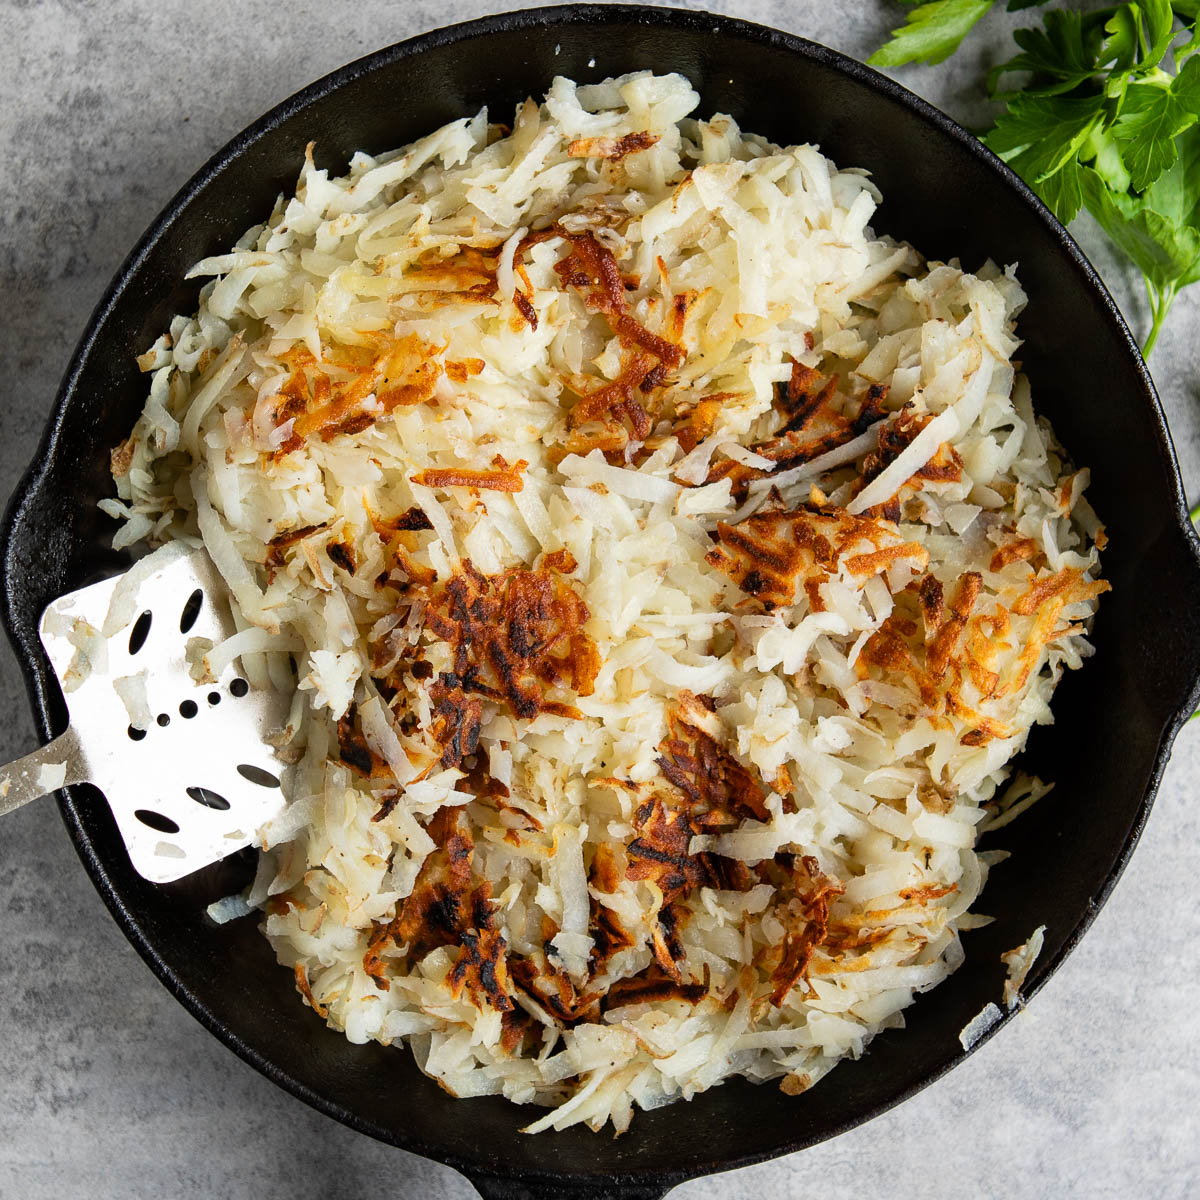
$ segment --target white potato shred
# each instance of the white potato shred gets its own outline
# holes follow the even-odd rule
[[[934,262],[872,229],[879,194],[865,171],[837,167],[810,144],[780,147],[741,130],[730,116],[694,117],[700,99],[685,78],[641,73],[583,87],[561,77],[502,126],[481,111],[390,154],[353,156],[345,175],[331,174],[310,146],[295,190],[232,248],[196,264],[200,302],[138,359],[151,384],[143,416],[113,457],[119,544],[201,539],[228,584],[241,630],[235,647],[252,682],[295,688],[292,716],[277,740],[292,803],[262,834],[261,868],[245,899],[311,1008],[354,1042],[408,1043],[421,1069],[459,1097],[499,1094],[546,1110],[528,1129],[628,1127],[634,1111],[689,1097],[736,1074],[803,1092],[959,966],[973,905],[998,854],[975,849],[979,826],[1006,813],[1002,785],[1062,673],[1087,658],[1104,531],[1014,364],[1024,296],[1013,268]]]

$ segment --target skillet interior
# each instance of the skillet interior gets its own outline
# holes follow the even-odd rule
[[[1002,987],[1001,953],[1047,923],[1046,946],[1026,990],[1044,981],[1097,912],[1135,840],[1200,663],[1200,620],[1190,600],[1200,582],[1194,538],[1184,532],[1177,470],[1152,386],[1120,316],[1072,242],[1007,171],[947,120],[875,73],[810,43],[732,20],[670,10],[583,6],[500,16],[406,42],[350,66],[296,96],[231,143],[184,190],[127,263],[79,348],[44,448],[10,511],[4,559],[7,622],[24,661],[43,734],[65,726],[65,711],[36,639],[36,620],[48,600],[120,564],[105,547],[111,527],[94,503],[109,492],[107,450],[128,433],[146,393],[133,361],[175,312],[194,309],[198,287],[181,282],[191,262],[226,245],[269,210],[278,191],[292,188],[305,143],[315,139],[318,163],[340,172],[353,149],[389,149],[488,103],[496,120],[560,72],[585,81],[640,68],[682,71],[702,93],[701,112],[723,111],[778,142],[815,141],[840,164],[869,166],[886,199],[875,225],[935,257],[957,255],[969,269],[988,257],[1018,264],[1031,301],[1020,328],[1036,402],[1078,461],[1093,468],[1092,499],[1112,537],[1103,565],[1116,590],[1103,601],[1094,636],[1101,653],[1060,689],[1053,729],[1036,731],[1023,765],[1058,780],[1056,793],[995,839],[1015,856],[994,872],[981,908],[999,919],[967,939],[968,960],[956,975],[908,1011],[908,1030],[880,1035],[862,1062],[844,1064],[810,1093],[790,1100],[773,1088],[731,1082],[686,1104],[638,1116],[630,1133],[617,1140],[578,1129],[528,1140],[515,1134],[530,1114],[496,1099],[455,1102],[417,1072],[406,1053],[354,1046],[324,1028],[302,1004],[251,922],[216,928],[202,916],[202,904],[235,886],[247,862],[233,861],[169,890],[148,885],[132,872],[101,797],[89,787],[70,789],[62,811],[86,865],[125,932],[171,990],[199,1019],[268,1076],[348,1125],[465,1170],[490,1194],[510,1194],[508,1179],[563,1192],[658,1194],[678,1180],[800,1148],[857,1124],[932,1080],[963,1057],[956,1033]]]

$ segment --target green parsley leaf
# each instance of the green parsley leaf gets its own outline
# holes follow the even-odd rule
[[[1114,243],[1128,255],[1159,291],[1176,290],[1200,277],[1200,229],[1179,223],[1150,208],[1143,199],[1113,192],[1090,168],[1082,168],[1080,174],[1081,187],[1089,210]]]
[[[1178,153],[1173,139],[1198,120],[1196,114],[1189,112],[1168,87],[1153,83],[1133,83],[1127,88],[1119,116],[1112,129],[1120,143],[1122,159],[1130,174],[1132,187],[1137,191],[1143,191],[1165,170],[1175,162]]]
[[[1161,61],[1176,33],[1174,23],[1176,18],[1169,0],[1138,0],[1138,4],[1143,16],[1144,36],[1148,46],[1139,63],[1141,69],[1146,70],[1156,65]]]
[[[1080,168],[1076,160],[1066,162],[1064,167],[1038,184],[1033,185],[1035,191],[1060,222],[1066,225],[1076,217],[1082,205],[1083,200],[1080,176]]]
[[[1181,64],[1190,56],[1200,50],[1200,21],[1192,25],[1189,30],[1191,35],[1187,42],[1175,48],[1174,55],[1177,64]]]
[[[1135,4],[1123,4],[1108,14],[1103,27],[1104,38],[1096,60],[1108,70],[1109,76],[1104,85],[1106,96],[1115,97],[1122,95],[1128,82],[1129,75],[1136,67],[1141,44],[1141,22],[1140,11]]]
[[[1200,117],[1200,60],[1190,57],[1183,65],[1171,85],[1171,94],[1189,114]]]
[[[1045,14],[1043,29],[1029,28],[1016,30],[1012,36],[1024,52],[993,69],[989,76],[989,86],[994,92],[996,80],[1002,75],[1011,72],[1030,72],[1034,77],[1033,84],[1022,90],[1029,94],[1049,95],[1071,90],[1090,77],[1096,71],[1096,47],[1089,49],[1085,44],[1082,14],[1069,10],[1055,10]]]
[[[1085,147],[1081,149],[1079,157],[1082,162],[1089,162],[1109,187],[1118,192],[1128,191],[1130,184],[1130,175],[1123,162],[1117,142],[1110,132],[1097,127],[1092,132]]]
[[[892,31],[891,40],[879,48],[867,61],[870,66],[893,67],[916,61],[934,64],[941,62],[957,50],[963,39],[992,7],[995,0],[934,0],[912,10],[908,15],[906,24]]]
[[[1176,225],[1200,228],[1200,125],[1191,128],[1177,139],[1179,154],[1176,162],[1160,176],[1142,197],[1143,204]],[[1118,194],[1126,189],[1116,188]]]
[[[994,129],[983,138],[987,145],[1032,184],[1038,184],[1059,170],[1076,155],[1099,120],[1103,109],[1103,97],[1072,98],[1031,94],[1022,94],[1013,98],[1007,111],[998,119]]]

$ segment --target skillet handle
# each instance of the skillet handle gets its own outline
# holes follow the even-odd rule
[[[560,1183],[543,1180],[532,1180],[483,1174],[468,1174],[467,1178],[484,1200],[661,1200],[675,1185],[658,1183],[639,1183],[623,1184],[619,1182],[593,1183],[580,1179]]]

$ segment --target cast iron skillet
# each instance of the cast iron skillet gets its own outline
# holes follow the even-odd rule
[[[498,120],[561,72],[583,81],[642,68],[683,72],[701,92],[703,113],[722,111],[780,143],[814,140],[840,164],[870,167],[886,198],[876,227],[910,240],[928,255],[1018,264],[1031,301],[1022,322],[1023,356],[1038,404],[1076,460],[1092,467],[1092,499],[1112,537],[1103,567],[1115,590],[1103,600],[1093,634],[1098,655],[1061,685],[1056,725],[1033,736],[1023,765],[1058,780],[1057,791],[994,840],[1014,855],[994,872],[983,907],[999,919],[967,938],[967,964],[908,1011],[908,1029],[878,1036],[863,1060],[845,1063],[806,1095],[788,1099],[774,1087],[731,1082],[688,1102],[636,1116],[631,1132],[617,1140],[579,1128],[529,1139],[516,1133],[531,1113],[495,1098],[455,1102],[417,1071],[406,1052],[347,1043],[304,1008],[251,920],[216,928],[201,906],[241,880],[247,864],[234,861],[175,888],[156,888],[133,874],[101,797],[86,786],[66,790],[60,809],[85,865],[124,932],[173,994],[207,1027],[268,1077],[314,1106],[359,1131],[463,1170],[485,1196],[659,1197],[681,1180],[794,1151],[848,1129],[906,1098],[964,1058],[957,1032],[1002,990],[1000,955],[1046,923],[1046,945],[1025,990],[1037,990],[1087,928],[1114,884],[1142,828],[1174,735],[1196,700],[1200,664],[1200,556],[1185,515],[1176,461],[1151,380],[1113,301],[1072,240],[1014,175],[949,119],[885,78],[821,46],[744,22],[692,12],[606,5],[565,7],[491,17],[395,45],[341,69],[286,101],[219,152],[174,199],[123,266],[81,342],[57,400],[44,443],[8,512],[3,550],[5,621],[24,667],[40,730],[47,737],[65,726],[64,706],[34,630],[45,603],[120,563],[106,548],[111,527],[94,506],[109,491],[108,450],[130,430],[147,390],[132,361],[176,313],[194,310],[197,286],[182,282],[189,264],[226,246],[269,211],[278,192],[292,188],[305,143],[316,140],[318,161],[340,171],[353,150],[384,151],[487,104]]]

